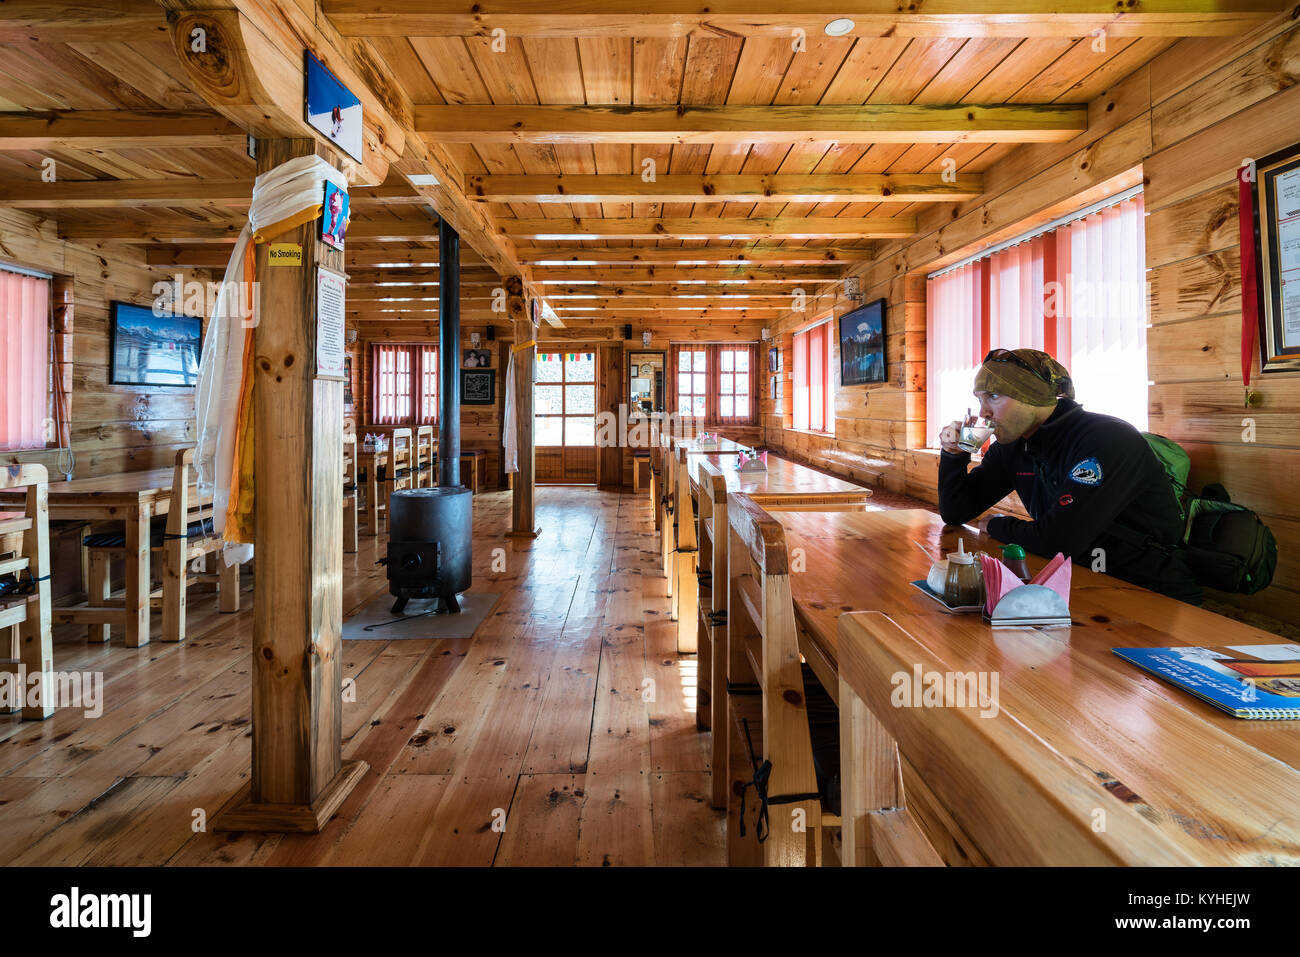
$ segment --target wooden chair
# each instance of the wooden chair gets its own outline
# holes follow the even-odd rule
[[[807,698],[790,585],[789,562],[783,527],[746,495],[732,492],[728,497],[728,547],[727,684],[729,704],[729,776],[734,786],[728,812],[728,856],[732,864],[803,865],[821,861],[826,846],[827,828],[838,826],[839,817],[823,810],[818,791],[808,719]],[[739,833],[745,800],[754,805],[747,786],[755,775],[748,749],[750,741],[767,770],[766,799],[770,806],[770,830],[761,845],[752,830],[743,838]]]
[[[183,642],[186,627],[187,585],[194,581],[217,582],[220,613],[239,612],[240,565],[226,565],[221,552],[225,542],[213,531],[211,506],[200,506],[189,500],[190,472],[195,451],[191,448],[177,453],[170,501],[161,549],[163,553],[163,641]],[[190,571],[191,562],[215,554],[218,571],[211,573]]]
[[[29,685],[18,682],[22,668],[28,680],[37,673],[42,676],[39,696],[35,703],[25,700],[22,709],[23,720],[41,720],[51,716],[54,710],[53,669],[48,519],[48,477],[46,467],[35,464],[0,467],[0,489],[26,488],[25,510],[21,513],[0,513],[0,576],[13,575],[31,591],[0,597],[0,638],[4,639],[4,658],[0,662],[0,671],[8,672],[10,688],[28,689]]]
[[[1030,866],[1053,865],[1190,865],[1197,862],[1167,841],[1137,809],[1106,790],[1106,781],[1072,758],[1051,748],[1006,709],[992,712],[977,701],[947,702],[941,707],[895,707],[891,699],[898,685],[895,675],[946,673],[953,665],[938,660],[919,639],[881,612],[854,612],[838,618],[839,703],[840,707],[842,858],[843,865],[940,865],[951,862]],[[1104,827],[1097,828],[1097,810],[1105,808]]]
[[[179,451],[176,456],[169,504],[165,522],[154,525],[150,546],[152,552],[162,557],[162,585],[153,589],[150,598],[151,607],[161,608],[163,615],[162,641],[180,642],[185,638],[188,584],[195,582],[216,583],[219,595],[218,609],[224,613],[239,612],[239,565],[226,566],[220,553],[225,543],[213,531],[211,506],[190,502],[191,471],[194,452],[192,448]],[[105,621],[94,621],[95,608],[109,608],[121,603],[111,598],[111,569],[113,560],[126,558],[125,534],[121,532],[93,534],[82,541],[89,557],[89,588],[86,605],[59,609],[55,616],[70,621],[88,621],[88,641],[109,642],[111,626]],[[190,563],[200,558],[206,569],[208,556],[216,553],[217,572],[191,572]]]
[[[414,487],[415,476],[413,468],[414,462],[414,447],[413,432],[410,427],[397,427],[388,430],[389,440],[388,460],[384,471],[382,497],[383,504],[382,509],[387,523],[391,514],[388,508],[392,493],[397,490]]]
[[[414,470],[415,474],[414,487],[431,488],[437,484],[436,461],[436,434],[434,426],[430,425],[417,426],[414,453]]]
[[[345,553],[354,553],[358,551],[358,499],[356,437],[354,433],[344,433],[343,440],[344,472],[343,477],[343,549]]]

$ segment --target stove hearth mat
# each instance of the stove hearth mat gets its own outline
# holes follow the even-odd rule
[[[392,614],[393,597],[386,592],[378,595],[343,623],[342,636],[344,640],[426,640],[471,638],[478,626],[489,616],[501,593],[470,591],[459,595],[460,614],[427,614],[438,606],[438,598],[410,599],[401,615]]]

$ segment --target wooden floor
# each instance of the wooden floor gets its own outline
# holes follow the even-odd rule
[[[249,773],[251,590],[239,615],[218,615],[212,594],[191,593],[189,640],[177,646],[154,641],[142,649],[86,644],[84,630],[65,626],[56,631],[56,669],[104,672],[104,712],[94,720],[68,709],[39,724],[0,716],[0,863],[27,865],[301,864],[380,865],[722,865],[724,821],[709,805],[708,737],[694,730],[695,656],[677,657],[647,496],[569,487],[538,489],[538,541],[516,545],[506,539],[509,492],[481,493],[474,501],[474,590],[502,593],[494,612],[470,640],[344,642],[345,677],[355,680],[355,701],[343,706],[343,757],[364,759],[372,768],[320,835],[217,834],[197,827],[237,791]],[[363,535],[360,554],[345,556],[344,617],[387,589],[376,540]]]

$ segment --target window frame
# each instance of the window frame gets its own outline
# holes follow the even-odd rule
[[[44,373],[31,378],[32,389],[39,380],[44,382],[43,398],[39,403],[41,413],[39,431],[34,444],[0,444],[0,453],[15,454],[42,452],[58,446],[58,436],[52,434],[57,414],[54,391],[56,384],[54,354],[56,343],[56,333],[53,319],[55,290],[55,277],[50,274],[0,262],[0,271],[24,279],[34,280],[44,284],[45,306],[44,315],[33,319],[32,325],[44,331],[43,342],[35,343],[28,349],[19,349],[20,354],[35,355],[38,349]],[[7,328],[3,331],[5,339],[6,359],[12,339],[11,330]],[[25,329],[24,316],[19,316],[17,322]],[[34,410],[38,403],[33,400],[30,404]]]
[[[541,448],[596,448],[596,423],[597,410],[595,404],[596,379],[599,354],[596,350],[578,350],[573,352],[555,351],[540,348],[537,353],[539,365],[541,354],[559,355],[561,363],[561,376],[559,382],[538,382],[534,373],[534,389],[537,385],[554,386],[560,389],[561,413],[538,413],[534,402],[534,436],[541,434],[535,423],[538,418],[561,419],[560,428],[561,443],[557,445],[537,445]],[[591,386],[593,390],[593,408],[590,413],[578,412],[571,413],[567,411],[568,389],[570,385],[577,386]],[[590,418],[593,424],[593,439],[589,446],[567,443],[567,419]],[[569,380],[568,373],[570,362],[568,355],[590,355],[592,360],[592,380]]]
[[[368,413],[369,424],[388,426],[411,427],[437,424],[440,382],[439,350],[437,345],[426,341],[399,342],[371,341],[369,362],[370,380],[370,406]],[[384,377],[389,375],[407,379],[404,414],[399,416],[396,407],[390,417],[381,416],[381,411],[384,395]],[[408,370],[404,372],[397,368],[390,372],[380,370],[380,357],[389,349],[394,356],[407,356]],[[433,382],[433,391],[431,395],[424,391],[424,386],[431,377]],[[428,409],[431,404],[432,412],[427,414],[421,407]],[[395,382],[393,396],[399,397]]]

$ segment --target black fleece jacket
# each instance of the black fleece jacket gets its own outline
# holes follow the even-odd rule
[[[938,486],[941,517],[953,526],[972,520],[1015,489],[1033,519],[1032,523],[999,514],[988,522],[988,533],[999,541],[1016,543],[1046,558],[1060,552],[1091,568],[1099,548],[1104,550],[1104,570],[1114,576],[1196,605],[1203,599],[1180,543],[1183,527],[1179,506],[1166,473],[1141,433],[1121,419],[1086,411],[1073,400],[1059,398],[1052,414],[1031,437],[1007,445],[992,443],[979,466],[968,472],[969,454],[941,452]]]

